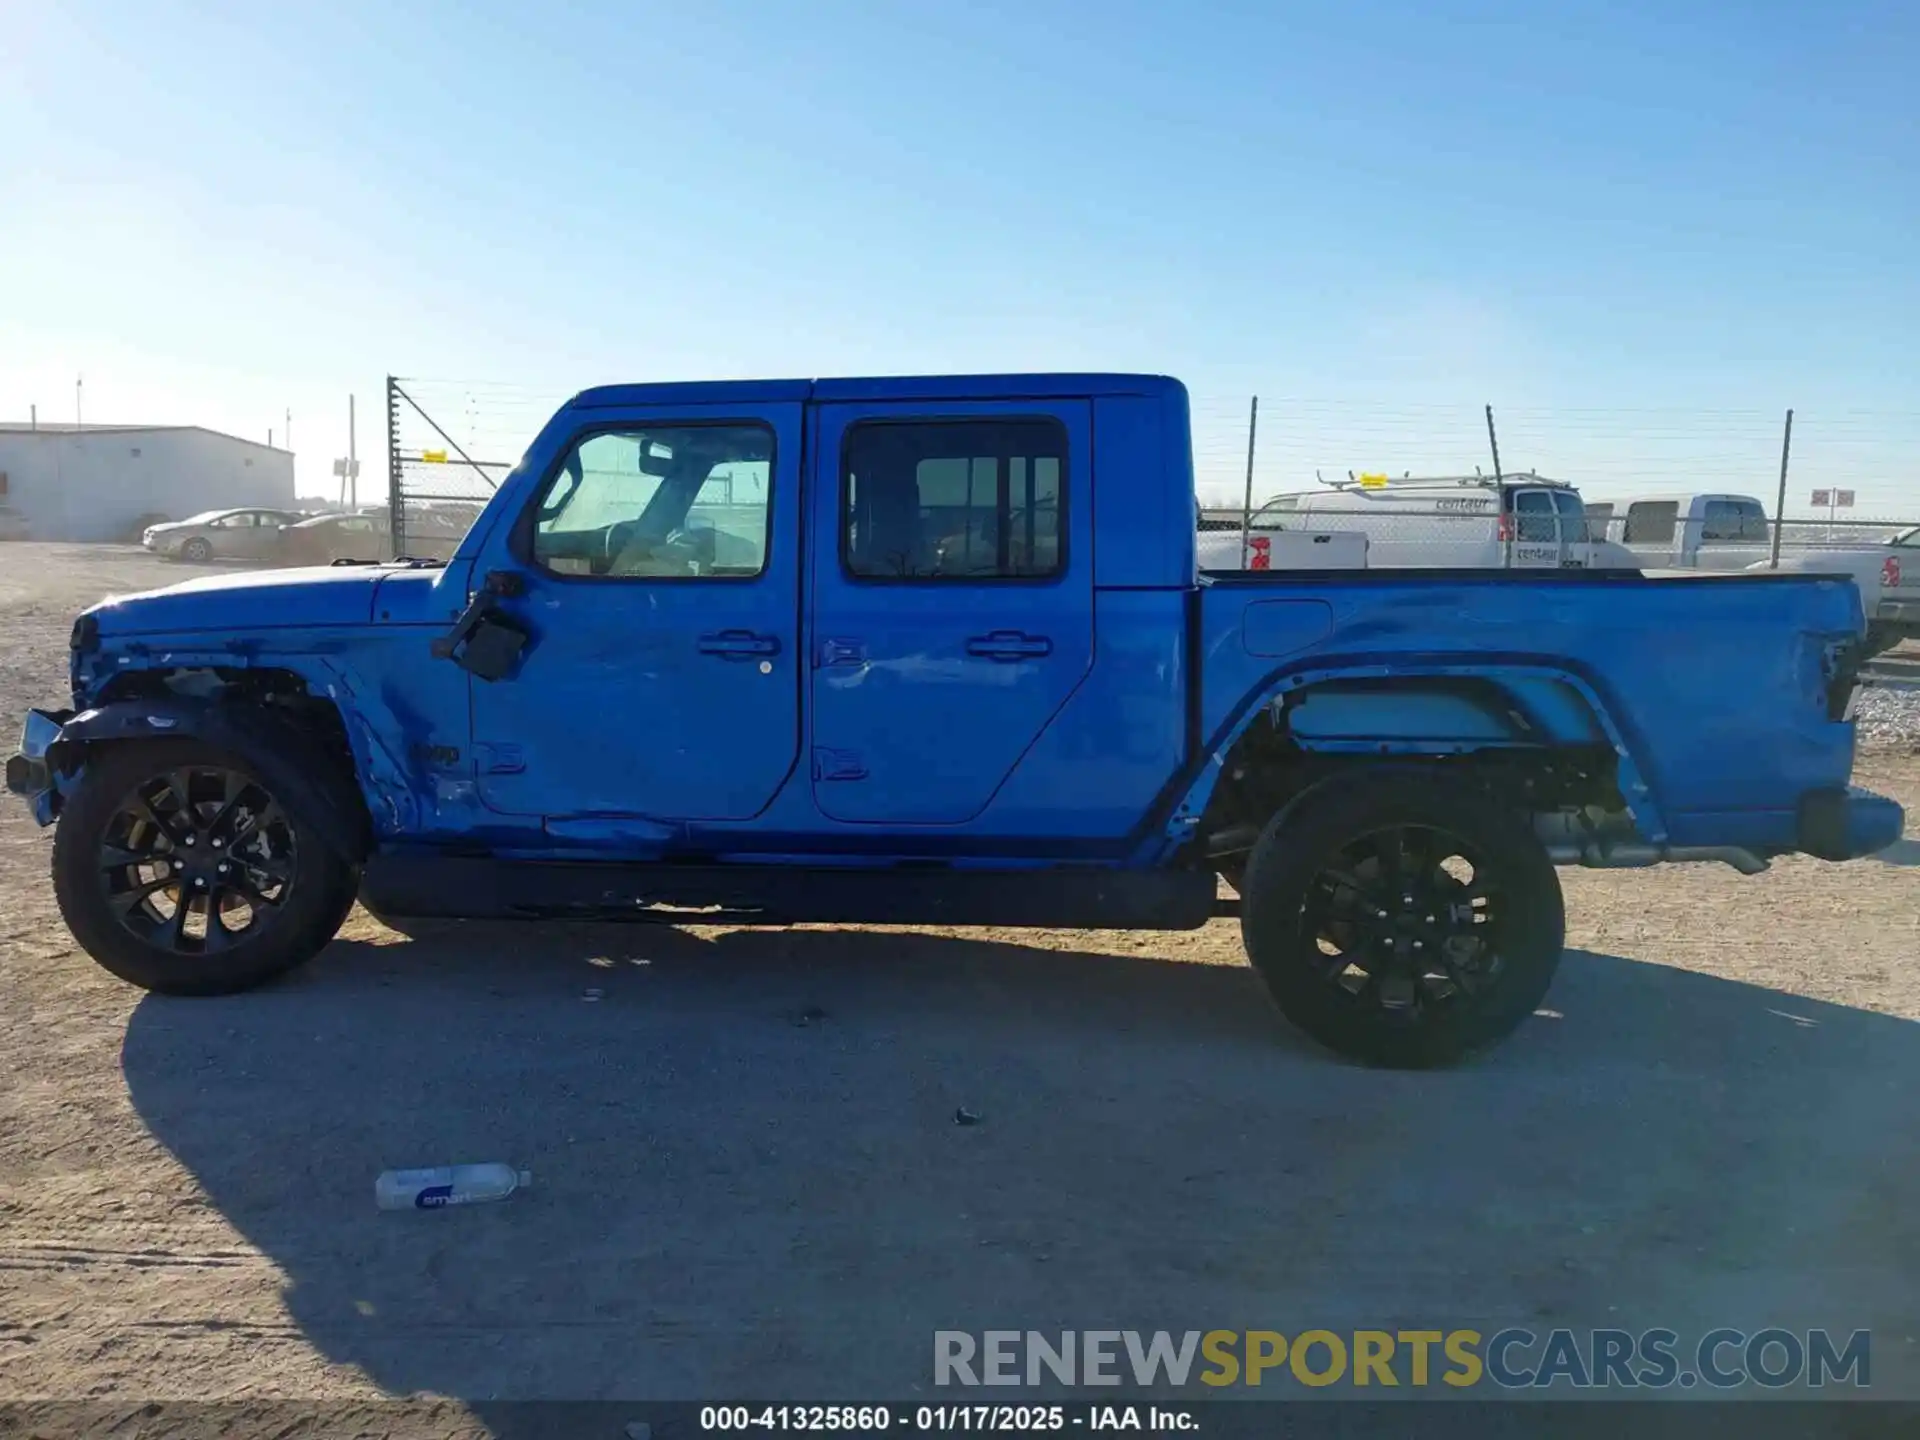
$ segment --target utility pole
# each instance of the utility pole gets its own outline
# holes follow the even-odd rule
[[[1769,568],[1777,570],[1781,550],[1793,419],[1793,409],[1786,410],[1779,481]]]
[[[76,417],[76,430],[83,428],[82,407],[82,394],[83,376],[77,375],[75,389]]]
[[[1486,422],[1496,483],[1501,483],[1503,478],[1492,408],[1490,404],[1485,407]]]
[[[37,431],[37,404],[30,405],[30,430]]]
[[[348,468],[349,506],[357,508],[357,457],[355,427],[355,397],[350,393],[349,400],[349,445]]]
[[[292,450],[292,437],[291,414],[289,408],[285,413],[285,425],[286,447],[290,453]]]

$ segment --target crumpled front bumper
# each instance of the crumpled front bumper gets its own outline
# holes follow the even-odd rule
[[[8,758],[4,767],[7,791],[26,798],[37,822],[44,827],[56,818],[60,798],[49,753],[60,739],[64,723],[73,716],[71,711],[29,710],[24,721],[19,751]]]
[[[1798,819],[1798,850],[1826,860],[1842,861],[1870,856],[1899,842],[1904,829],[1904,811],[1897,802],[1856,786],[1811,791],[1801,798]]]

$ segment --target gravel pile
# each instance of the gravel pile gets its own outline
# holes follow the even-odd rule
[[[1858,691],[1854,710],[1860,747],[1920,753],[1920,686],[1892,687],[1869,685]]]

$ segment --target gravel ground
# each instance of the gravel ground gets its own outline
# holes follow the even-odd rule
[[[1920,839],[1846,867],[1793,858],[1750,880],[1716,866],[1566,875],[1571,948],[1545,1011],[1508,1044],[1469,1066],[1428,1076],[1361,1071],[1313,1050],[1272,1016],[1226,921],[1189,935],[854,929],[471,928],[409,942],[357,912],[328,953],[284,985],[221,1001],[163,1001],[118,985],[73,948],[50,903],[46,836],[11,804],[0,821],[0,1399],[453,1396],[475,1410],[513,1398],[910,1396],[927,1384],[934,1328],[1472,1328],[1580,1326],[1871,1328],[1875,1393],[1920,1397],[1920,1240],[1913,1096],[1920,1085]],[[0,725],[64,694],[64,636],[81,603],[183,575],[127,549],[18,545],[0,551]],[[504,1158],[536,1172],[535,1188],[501,1205],[427,1215],[375,1213],[369,1190],[382,1167]],[[1910,700],[1879,698],[1860,777],[1920,811]]]
[[[1862,747],[1867,750],[1889,750],[1920,754],[1920,673],[1895,686],[1869,685],[1860,692],[1855,709],[1855,717]]]

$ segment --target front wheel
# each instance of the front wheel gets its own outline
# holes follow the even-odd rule
[[[1445,1064],[1506,1036],[1537,1008],[1549,988],[1564,943],[1564,911],[1557,873],[1524,819],[1459,779],[1401,769],[1362,773],[1327,781],[1305,792],[1270,822],[1247,863],[1242,904],[1243,939],[1250,959],[1286,1018],[1329,1049],[1370,1064],[1411,1068]]]
[[[109,972],[144,989],[172,995],[211,995],[249,989],[310,960],[333,936],[352,901],[356,874],[236,756],[191,739],[109,745],[90,759],[79,786],[63,808],[56,832],[52,866],[56,898],[63,918],[81,947]]]
[[[190,563],[207,563],[212,557],[213,552],[210,542],[203,538],[195,537],[186,541],[180,550],[180,559]]]

